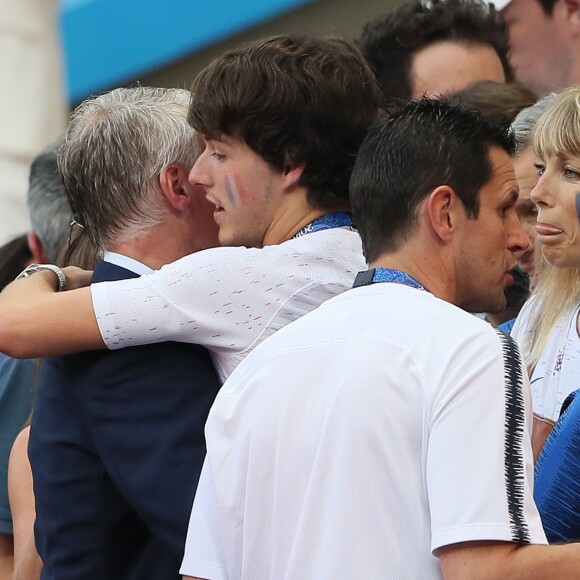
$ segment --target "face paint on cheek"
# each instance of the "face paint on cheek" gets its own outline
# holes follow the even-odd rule
[[[244,206],[253,205],[255,202],[255,198],[244,188],[243,181],[237,174],[230,175],[228,174],[225,178],[225,182],[226,192],[231,203],[235,206]]]
[[[230,202],[233,206],[240,206],[240,195],[234,179],[231,175],[225,175],[225,187],[228,198]]]
[[[575,203],[576,207],[577,215],[578,220],[580,221],[580,193],[577,193],[575,199]]]

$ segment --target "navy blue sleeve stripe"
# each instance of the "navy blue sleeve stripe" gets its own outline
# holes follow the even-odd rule
[[[530,543],[530,533],[524,514],[524,474],[523,441],[525,425],[525,416],[522,368],[520,353],[515,342],[503,332],[497,331],[502,346],[505,383],[505,444],[504,453],[507,502],[511,531],[512,541],[520,543]]]

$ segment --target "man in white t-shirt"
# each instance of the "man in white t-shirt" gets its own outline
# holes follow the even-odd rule
[[[227,51],[205,68],[194,81],[188,121],[204,138],[206,147],[190,173],[189,182],[202,187],[213,205],[221,245],[234,246],[195,253],[138,279],[100,284],[55,295],[55,275],[45,271],[10,285],[0,300],[0,349],[18,357],[61,354],[79,350],[122,347],[171,340],[196,343],[211,350],[220,377],[224,380],[251,349],[280,328],[351,286],[357,271],[366,267],[359,235],[353,230],[349,209],[348,185],[356,154],[370,124],[377,113],[380,95],[372,72],[357,49],[341,39],[319,39],[302,36],[278,36]],[[67,271],[68,284],[74,288],[80,282]]]
[[[188,578],[227,579],[393,579],[549,577],[579,576],[580,546],[547,547],[545,537],[532,494],[533,469],[529,436],[531,417],[528,382],[514,341],[462,310],[495,311],[505,306],[504,291],[516,262],[514,255],[529,243],[514,210],[518,195],[512,163],[513,139],[510,133],[443,101],[414,101],[375,121],[361,148],[351,182],[353,211],[372,270],[359,274],[354,288],[329,301],[258,346],[234,371],[219,393],[206,424],[207,454],[193,508],[182,571]]]

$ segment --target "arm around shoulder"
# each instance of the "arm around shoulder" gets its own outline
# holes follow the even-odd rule
[[[0,295],[0,351],[14,358],[30,358],[57,355],[84,350],[104,348],[104,343],[100,335],[94,312],[89,288],[83,288],[57,293],[55,289],[55,274],[49,271],[41,271],[23,279],[17,280],[8,285]],[[86,275],[75,282],[76,287],[86,280]]]

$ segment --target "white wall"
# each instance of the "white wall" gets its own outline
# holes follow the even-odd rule
[[[64,129],[67,111],[64,100],[61,64],[57,35],[57,20],[58,0],[0,0],[0,245],[16,235],[27,232],[29,225],[25,199],[27,189],[29,165],[33,157],[42,149],[57,138]]]

